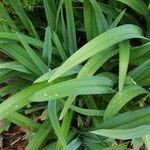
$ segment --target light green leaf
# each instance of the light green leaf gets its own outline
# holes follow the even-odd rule
[[[147,134],[142,138],[148,150],[150,150],[150,141],[149,143],[150,139],[150,134]]]
[[[108,78],[101,76],[96,76],[94,77],[83,77],[78,79],[74,79],[65,81],[55,84],[52,85],[37,92],[31,97],[29,98],[33,101],[38,101],[36,102],[45,101],[51,99],[58,99],[64,97],[76,95],[89,94],[102,94],[111,93],[115,91],[111,88],[112,84],[112,81]]]
[[[140,126],[136,128],[128,129],[99,129],[101,130],[92,131],[90,132],[98,135],[99,135],[108,137],[118,139],[129,139],[138,138],[146,135],[150,133],[150,125],[142,125],[144,126]]]
[[[0,104],[0,117],[3,118],[12,112],[17,110],[21,108],[30,103],[30,100],[28,99],[30,95],[31,95],[35,92],[47,86],[47,83],[43,82],[41,83],[35,84],[28,87],[14,95],[10,97]]]
[[[48,114],[51,121],[52,126],[58,138],[58,139],[61,143],[63,147],[64,148],[68,147],[67,146],[65,139],[63,136],[60,126],[58,120],[57,115],[56,104],[56,100],[50,100],[48,104]]]
[[[123,10],[114,21],[110,26],[109,29],[116,27],[119,23],[123,17],[125,13],[126,10]]]
[[[98,36],[89,42],[81,48],[68,59],[65,62],[53,75],[49,80],[49,82],[57,78],[64,73],[69,70],[73,67],[79,64],[92,56],[105,49],[111,46],[112,46],[117,43],[124,40],[134,38],[142,38],[141,33],[141,29],[134,25],[123,25],[109,30]]]
[[[9,69],[14,70],[25,73],[31,74],[31,72],[25,67],[18,62],[14,61],[12,62],[8,62],[0,63],[0,69]]]
[[[23,115],[16,112],[11,112],[10,114],[6,116],[7,119],[12,122],[23,128],[29,128],[35,130],[37,130],[40,126],[40,124],[30,119],[25,116],[23,116]]]
[[[121,92],[123,88],[124,84],[127,71],[128,67],[129,59],[130,50],[130,46],[129,41],[123,41],[125,42],[121,42],[119,46],[119,92]]]

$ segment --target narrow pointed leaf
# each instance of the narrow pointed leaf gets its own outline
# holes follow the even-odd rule
[[[45,101],[51,99],[58,99],[64,97],[76,95],[89,94],[100,94],[111,93],[115,91],[110,87],[112,86],[112,82],[109,78],[97,76],[93,77],[84,77],[82,78],[69,80],[65,81],[55,84],[52,85],[37,92],[31,97],[29,98],[33,101]]]
[[[145,126],[136,127],[138,128],[126,129],[102,129],[94,131],[91,132],[98,135],[99,135],[108,137],[118,139],[130,139],[142,137],[145,135],[149,134],[150,132],[150,125],[143,125]]]
[[[121,92],[117,92],[111,100],[108,105],[105,112],[104,116],[104,120],[109,120],[107,119],[111,118],[117,114],[122,107],[135,97],[141,94],[147,93],[146,92],[146,90],[141,87],[137,85],[131,84],[132,85],[125,86],[123,90]]]
[[[135,38],[141,38],[141,31],[137,26],[131,25],[124,25],[119,27],[111,29],[98,36],[89,42],[81,48],[68,59],[65,62],[53,75],[49,80],[49,82],[57,78],[62,74],[69,70],[73,67],[79,64],[92,56],[105,49],[123,40]]]
[[[129,60],[130,48],[129,41],[123,41],[125,42],[121,42],[119,48],[119,91],[122,91],[124,84],[127,71],[128,67]]]

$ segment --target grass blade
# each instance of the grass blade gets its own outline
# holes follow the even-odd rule
[[[21,37],[18,33],[18,35],[20,39],[22,44],[27,52],[29,56],[33,62],[41,72],[42,74],[48,71],[48,67],[46,65],[38,56],[37,54],[36,56],[36,54],[28,44],[24,41],[23,37]]]
[[[75,26],[73,13],[72,0],[65,0],[66,15],[67,23],[67,30],[68,40],[70,55],[74,53],[77,49],[76,36]]]
[[[29,32],[29,35],[31,32],[32,36],[33,36],[38,39],[39,39],[39,37],[34,27],[34,26],[30,20],[27,16],[25,12],[22,7],[22,5],[20,1],[21,0],[9,0],[10,3],[13,8],[16,12],[22,22],[26,28]]]
[[[148,135],[146,134],[150,133],[150,125],[143,125],[145,126],[136,127],[138,128],[126,129],[102,129],[94,131],[90,131],[93,133],[99,135],[108,137],[118,139],[130,139],[142,137],[145,135]]]
[[[58,138],[58,139],[61,143],[64,148],[68,147],[67,146],[65,139],[63,136],[60,126],[58,120],[57,115],[56,104],[56,100],[50,100],[48,104],[48,111],[49,117],[51,121],[52,126]]]
[[[125,42],[121,42],[119,46],[119,91],[121,92],[123,88],[124,84],[127,71],[128,67],[129,59],[130,50],[130,46],[129,41],[123,41]]]
[[[49,67],[51,62],[52,48],[52,43],[51,30],[49,26],[46,28],[46,29],[44,41],[43,54],[44,55],[42,55],[45,61],[45,63],[46,61]]]
[[[49,119],[48,119],[43,122],[45,123],[42,123],[42,124],[38,129],[34,136],[33,135],[32,139],[30,139],[28,144],[25,149],[26,150],[32,150],[30,149],[35,150],[37,150],[48,135],[51,129],[50,123]]]

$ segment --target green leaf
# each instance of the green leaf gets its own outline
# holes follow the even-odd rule
[[[29,98],[33,101],[38,101],[36,102],[45,101],[51,99],[58,99],[63,97],[76,95],[89,94],[102,94],[111,93],[115,91],[112,88],[111,90],[112,82],[109,78],[98,76],[94,76],[96,77],[83,77],[78,79],[74,79],[60,82],[52,85],[37,92],[31,97]]]
[[[122,10],[112,6],[104,4],[104,3],[99,2],[100,5],[102,10],[106,15],[110,16],[111,13],[111,17],[114,19],[116,19],[122,11]],[[124,16],[121,21],[121,23],[125,24],[130,23],[135,24],[140,26],[140,23],[136,20],[138,19],[134,19],[136,18],[134,17],[128,13],[126,12]]]
[[[12,83],[8,85],[3,87],[3,88],[0,89],[0,94],[2,97],[7,95],[8,94],[12,94],[19,91],[20,90],[30,85],[30,83],[28,81],[24,80],[20,80],[22,79],[18,80],[17,81]]]
[[[9,69],[14,70],[25,73],[30,74],[32,73],[25,67],[19,63],[15,61],[12,62],[8,62],[0,63],[0,69]]]
[[[138,66],[129,72],[128,75],[132,77],[134,81],[135,79],[136,83],[138,81],[144,77],[145,75],[149,75],[150,61],[150,59],[148,59],[148,60]]]
[[[113,56],[118,52],[118,50],[110,51],[112,49],[108,49],[105,51],[103,51],[90,58],[82,68],[78,74],[77,78],[79,78],[85,76],[93,75],[108,59]],[[71,96],[73,97],[68,97],[68,99],[67,99],[63,109],[60,115],[60,119],[59,117],[60,121],[64,116],[68,110],[76,96]]]
[[[142,138],[148,150],[150,149],[150,141],[149,143],[150,139],[150,134],[145,135],[143,138]]]
[[[123,88],[124,84],[127,71],[128,67],[129,59],[130,50],[130,46],[129,41],[123,41],[125,42],[121,42],[119,46],[119,92],[121,92]]]
[[[46,29],[44,41],[43,53],[43,57],[46,62],[47,62],[48,66],[49,66],[51,62],[52,48],[52,43],[51,30],[49,26],[46,28]]]
[[[1,13],[0,17],[1,19],[5,19],[10,27],[11,27],[12,30],[18,31],[18,29],[13,20],[12,20],[4,6],[3,7],[2,3],[0,3],[0,15]]]
[[[40,74],[40,72],[38,68],[36,68],[32,61],[31,62],[30,58],[25,50],[26,49],[24,49],[20,46],[17,44],[13,44],[14,43],[10,44],[6,44],[0,45],[1,51],[8,55],[14,59],[15,59],[31,71],[35,73],[36,75],[39,74]]]
[[[10,97],[0,104],[0,117],[3,118],[12,112],[17,110],[23,107],[31,102],[28,98],[29,98],[29,96],[33,94],[35,92],[45,87],[46,87],[47,83],[43,82],[41,83],[35,84],[28,87],[14,95]]]
[[[141,38],[141,31],[137,26],[131,25],[122,25],[124,26],[117,27],[109,30],[98,36],[89,42],[81,48],[69,58],[65,61],[65,62],[53,75],[49,80],[49,82],[57,78],[64,73],[69,70],[73,67],[84,61],[92,56],[105,49],[111,46],[112,46],[117,43],[124,40],[134,38]]]
[[[56,33],[54,31],[52,34],[52,39],[55,44],[56,48],[57,48],[62,59],[64,62],[67,58],[67,56],[63,47],[60,40],[59,39]]]
[[[148,9],[145,3],[141,0],[131,0],[133,1],[129,0],[116,0],[123,3],[127,5],[133,9],[140,14],[141,14],[147,17],[148,13]]]
[[[141,46],[134,47],[131,49],[131,53],[130,57],[131,59],[135,59],[141,56],[150,51],[150,42],[149,42],[145,44],[144,44]]]
[[[0,38],[2,39],[6,39],[11,41],[9,42],[16,41],[20,41],[20,38],[18,37],[18,33],[6,32],[0,32]],[[21,35],[23,38],[27,43],[38,47],[43,48],[43,42],[37,39],[21,34],[23,35]]]
[[[7,119],[12,122],[23,128],[29,128],[35,130],[39,128],[40,126],[40,124],[28,118],[27,117],[20,114],[16,112],[11,112],[10,114],[6,116]]]
[[[47,23],[48,21],[48,26],[52,28],[54,31],[56,24],[55,25],[56,22],[55,21],[56,17],[55,19],[56,15],[56,9],[52,0],[43,0],[44,7],[46,15]]]
[[[100,110],[90,109],[86,109],[75,106],[71,105],[70,109],[73,111],[74,111],[83,115],[90,116],[103,116],[104,114],[104,110]]]
[[[123,10],[117,17],[114,21],[110,26],[109,29],[114,28],[117,26],[125,14],[125,11],[127,10]]]
[[[123,140],[137,138],[141,137],[150,133],[150,125],[144,125],[136,128],[128,129],[102,129],[94,131],[92,131],[90,132],[98,135],[99,135],[108,137],[118,139],[125,139]]]
[[[92,75],[105,63],[108,59],[112,57],[118,53],[118,49],[113,50],[110,48],[104,51],[102,51],[90,58],[82,68],[79,73],[78,76],[79,77],[90,75]]]
[[[76,150],[80,147],[81,143],[81,142],[78,138],[73,140],[67,145],[67,149],[74,150]],[[63,150],[65,150],[64,148]]]
[[[107,30],[108,26],[107,22],[104,15],[103,15],[100,5],[98,5],[97,1],[93,0],[89,0],[94,10],[95,16],[95,18],[97,25],[98,32],[99,34],[102,33]]]
[[[141,148],[143,144],[143,142],[141,138],[137,138],[133,139],[131,143],[133,147],[134,150],[136,150],[137,148],[137,150]]]
[[[135,97],[141,94],[147,93],[146,92],[146,90],[141,87],[137,85],[132,84],[130,85],[125,86],[121,92],[120,91],[116,93],[109,103],[104,114],[104,120],[107,120],[111,118],[117,114],[122,107]]]
[[[143,118],[147,117],[145,118],[149,117],[150,113],[150,107],[148,107],[146,108],[140,109],[135,111],[127,112],[117,115],[109,119],[104,121],[104,122],[97,126],[97,129],[110,128],[125,128],[125,129],[129,127],[128,124],[135,122],[134,126],[132,126],[133,128],[138,126],[138,122],[140,122],[140,125],[145,125],[145,119]],[[149,120],[149,125],[150,123],[150,118]]]
[[[36,56],[36,54],[30,46],[24,41],[23,37],[18,34],[18,35],[20,39],[22,44],[27,52],[29,56],[33,62],[41,72],[42,74],[48,71],[48,67],[46,65],[38,56],[37,54]]]
[[[67,30],[68,40],[70,55],[74,53],[77,49],[76,36],[75,26],[73,13],[72,0],[65,0],[66,15],[67,25]]]
[[[97,31],[97,27],[95,17],[95,15],[93,11],[93,8],[89,0],[85,0],[87,1],[84,1],[84,10],[83,8],[84,14],[84,25],[86,36],[88,41],[92,40],[97,34],[98,33]]]
[[[19,75],[18,72],[13,71],[9,70],[5,71],[7,70],[3,71],[0,71],[0,83],[2,83],[6,82],[11,79]]]
[[[52,126],[57,136],[63,147],[64,148],[68,147],[67,146],[65,139],[63,136],[60,126],[58,120],[57,115],[56,104],[56,100],[50,100],[48,104],[48,114],[51,121]]]
[[[35,150],[39,149],[40,146],[48,135],[51,129],[51,127],[49,119],[48,119],[43,122],[45,123],[42,123],[42,124],[34,135],[30,141],[29,139],[29,142],[25,149],[26,150],[32,150],[30,149]]]
[[[27,16],[24,10],[23,9],[22,5],[20,1],[21,0],[9,0],[10,3],[14,10],[15,10],[21,21],[29,32],[33,36],[38,39],[39,39],[39,37],[32,23],[28,17]]]
[[[39,77],[38,79],[33,82],[36,83],[48,80],[50,76],[52,76],[55,71],[59,69],[58,68],[54,68],[56,69],[50,70],[46,73]],[[64,77],[69,76],[75,74],[77,74],[79,72],[80,66],[79,68],[75,67],[77,68],[73,68],[65,73],[60,77]]]
[[[116,145],[109,147],[101,149],[103,150],[127,150],[127,146],[123,144],[118,144],[120,145]]]

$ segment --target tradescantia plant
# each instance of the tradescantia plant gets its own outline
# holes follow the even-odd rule
[[[145,0],[109,0],[105,1],[101,0],[42,0],[42,6],[26,13],[21,0],[7,0],[13,12],[11,14],[4,5],[0,2],[0,49],[1,53],[0,68],[0,80],[2,87],[0,90],[0,119],[5,122],[0,129],[0,133],[4,132],[13,123],[23,128],[28,129],[26,150],[36,150],[42,147],[45,150],[63,149],[74,150],[78,149],[95,150],[99,149],[118,150],[127,150],[129,143],[135,150],[139,149],[144,144],[144,149],[150,149],[149,140],[150,142],[150,95],[149,91],[150,83],[150,17],[149,2]],[[35,121],[35,116],[40,116],[40,121]]]

